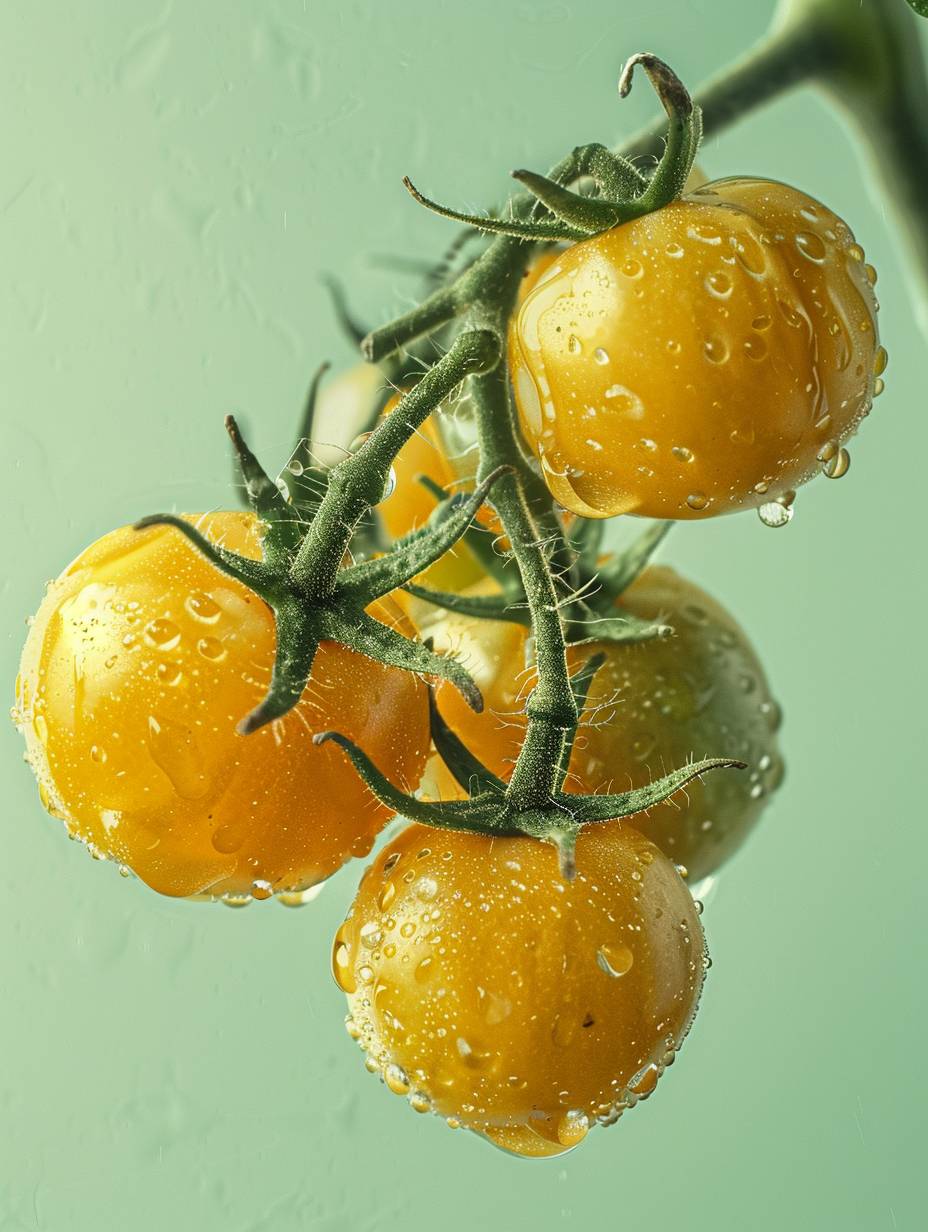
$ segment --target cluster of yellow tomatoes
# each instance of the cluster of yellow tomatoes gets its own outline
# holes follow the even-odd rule
[[[749,832],[783,773],[776,737],[780,713],[744,631],[713,598],[667,567],[646,566],[616,601],[617,611],[671,626],[673,635],[636,644],[583,641],[567,648],[571,666],[603,653],[571,756],[568,791],[623,791],[703,753],[741,759],[748,771],[717,774],[647,815],[585,827],[578,840],[575,879],[561,877],[554,849],[528,837],[491,838],[409,825],[384,847],[366,873],[333,949],[333,972],[349,1003],[348,1030],[391,1091],[520,1155],[556,1155],[648,1094],[674,1057],[695,1014],[707,960],[693,884],[718,869]],[[219,571],[171,527],[114,530],[92,545],[51,585],[30,629],[17,685],[16,713],[45,806],[76,838],[163,894],[241,902],[278,896],[294,902],[352,857],[365,857],[390,817],[334,746],[313,744],[313,733],[335,728],[361,747],[394,784],[447,800],[465,794],[431,746],[428,689],[417,676],[382,665],[341,644],[323,642],[301,701],[289,714],[245,738],[234,727],[267,690],[276,647],[273,615],[256,593]],[[847,470],[846,444],[882,387],[873,272],[847,226],[823,205],[782,184],[740,178],[708,184],[652,214],[535,259],[509,326],[509,370],[521,435],[570,532],[584,519],[629,514],[662,519],[698,519],[753,506],[770,526],[788,521],[796,488],[820,471],[834,478]],[[400,592],[377,603],[374,617],[461,660],[481,688],[485,709],[478,715],[442,683],[435,699],[443,720],[488,770],[506,780],[519,751],[536,670],[527,626],[441,611]],[[455,409],[437,411],[396,458],[396,487],[377,512],[394,540],[426,521],[435,504],[420,476],[450,490],[474,485],[475,455],[453,443]],[[263,526],[248,512],[186,515],[213,542],[260,559]],[[464,541],[428,571],[427,584],[462,594],[485,594],[493,587]],[[340,396],[365,400],[381,381],[364,366],[339,383]],[[504,553],[502,529],[486,506],[479,523]]]

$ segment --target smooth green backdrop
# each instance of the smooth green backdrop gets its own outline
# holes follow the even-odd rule
[[[328,975],[329,944],[359,869],[347,868],[302,912],[267,903],[241,911],[166,901],[87,858],[42,811],[13,727],[3,726],[0,909],[0,1232],[197,1229],[233,1232],[607,1228],[869,1231],[924,1228],[925,1080],[925,721],[923,492],[928,454],[923,339],[913,324],[902,258],[846,128],[812,91],[802,91],[706,146],[701,160],[711,174],[758,173],[793,181],[847,217],[879,270],[888,388],[854,445],[850,477],[802,491],[791,527],[774,533],[750,515],[677,528],[664,552],[737,612],[759,647],[784,708],[788,777],[755,838],[720,880],[704,915],[715,963],[692,1037],[655,1099],[560,1161],[521,1163],[407,1109],[366,1074],[342,1028],[343,1000]],[[614,86],[624,56],[651,47],[694,84],[761,35],[771,0],[599,0],[587,2],[228,0],[34,0],[0,5],[0,374],[5,542],[1,679],[10,699],[26,615],[39,604],[43,583],[104,530],[152,510],[222,505],[229,468],[221,415],[241,410],[265,459],[283,461],[309,371],[323,358],[352,359],[331,320],[319,273],[338,270],[371,323],[387,319],[416,293],[411,279],[373,266],[372,253],[436,254],[451,231],[406,198],[400,175],[465,208],[500,200],[511,166],[544,167],[573,144],[634,131],[654,110],[644,79],[621,105]]]

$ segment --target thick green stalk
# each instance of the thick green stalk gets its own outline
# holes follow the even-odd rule
[[[482,329],[461,333],[448,351],[404,397],[391,414],[384,419],[356,453],[337,465],[330,473],[327,489],[291,569],[290,578],[295,586],[318,599],[334,593],[338,573],[357,523],[369,510],[380,502],[389,479],[391,465],[398,452],[431,413],[469,374],[486,370],[498,363],[501,343],[496,335]]]

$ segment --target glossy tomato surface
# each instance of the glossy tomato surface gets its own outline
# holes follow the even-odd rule
[[[272,613],[257,596],[213,567],[183,536],[168,527],[138,531],[122,527],[94,543],[50,587],[29,632],[17,684],[17,712],[43,801],[77,839],[132,871],[163,895],[258,896],[306,888],[329,875],[351,856],[365,855],[390,812],[375,802],[337,749],[312,745],[312,733],[334,727],[360,743],[394,781],[416,786],[429,748],[425,688],[415,676],[386,668],[332,642],[321,645],[305,695],[292,713],[245,738],[234,726],[262,697],[270,679],[276,641]],[[246,556],[260,557],[260,524],[247,512],[189,516],[207,536]],[[371,608],[378,618],[412,632],[392,602]]]
[[[607,656],[592,685],[571,758],[567,790],[576,792],[619,791],[641,786],[696,757],[731,757],[748,762],[748,770],[715,772],[632,822],[696,881],[719,868],[746,839],[782,778],[783,766],[775,737],[781,716],[756,654],[739,624],[710,596],[670,568],[652,565],[626,590],[619,607],[644,620],[663,620],[673,627],[674,635],[634,645],[599,644],[569,648],[569,661],[574,668],[595,651]],[[525,732],[524,706],[536,678],[526,662],[527,629],[512,623],[480,621],[446,613],[424,628],[439,649],[456,653],[478,683],[486,702],[483,714],[474,716],[445,685],[438,690],[439,709],[452,727],[481,761],[501,777],[508,778]],[[463,792],[437,756],[430,767],[431,789],[444,798],[459,797]]]
[[[744,178],[711,182],[653,213],[571,246],[550,264],[525,297],[511,323],[509,353],[514,394],[525,439],[538,457],[551,492],[563,506],[588,518],[626,513],[674,519],[698,518],[756,506],[773,525],[786,520],[767,506],[789,506],[795,489],[821,471],[834,478],[847,471],[845,444],[869,410],[887,358],[878,343],[873,271],[847,225],[823,204],[782,183]]]
[[[410,826],[384,849],[362,881],[351,912],[334,939],[333,972],[349,1003],[348,1030],[367,1053],[367,1065],[418,1111],[432,1111],[521,1156],[554,1155],[575,1146],[595,1123],[609,1124],[638,1099],[650,1094],[686,1035],[697,1006],[704,976],[704,940],[695,903],[670,861],[628,824],[612,822],[585,828],[578,839],[576,880],[563,881],[554,848],[530,838],[497,838]]]

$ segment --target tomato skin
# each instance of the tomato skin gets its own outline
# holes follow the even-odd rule
[[[685,1037],[698,1003],[704,975],[704,939],[694,901],[670,862],[630,825],[614,822],[586,827],[578,838],[576,880],[562,880],[554,848],[530,838],[495,838],[409,826],[385,848],[363,878],[350,914],[334,938],[333,971],[350,1004],[349,1029],[393,1092],[409,1095],[414,1109],[434,1111],[521,1155],[556,1155],[579,1143],[590,1124],[607,1123],[651,1090]]]
[[[743,844],[782,777],[783,769],[775,734],[781,718],[758,658],[737,622],[710,596],[666,566],[651,566],[626,590],[620,607],[643,619],[663,619],[676,630],[672,636],[635,645],[598,644],[568,649],[572,669],[592,653],[601,652],[607,659],[594,680],[573,751],[566,789],[573,792],[616,791],[639,786],[696,756],[727,756],[747,761],[749,770],[717,772],[687,787],[687,792],[633,820],[637,828],[686,870],[692,883],[717,870]],[[446,614],[422,628],[440,650],[453,650],[481,688],[486,707],[479,717],[459,704],[450,689],[440,686],[437,695],[441,714],[470,749],[498,776],[509,777],[525,730],[524,703],[535,681],[525,664],[527,629],[516,624],[482,621]],[[463,795],[449,771],[436,755],[427,776],[431,793],[447,799]]]
[[[886,353],[877,345],[876,302],[861,250],[848,227],[825,206],[793,188],[767,180],[731,179],[711,182],[660,210],[569,247],[535,284],[512,319],[509,336],[510,368],[521,427],[556,500],[579,515],[602,518],[625,513],[675,520],[705,517],[776,501],[815,475],[838,451],[868,413]]]
[[[331,642],[320,645],[310,685],[294,713],[244,738],[234,726],[260,699],[269,681],[276,641],[272,613],[257,596],[213,567],[175,530],[158,526],[141,532],[120,528],[92,544],[50,587],[26,639],[17,688],[17,706],[29,757],[48,808],[93,850],[132,870],[163,895],[268,896],[273,892],[296,891],[326,878],[351,856],[366,854],[391,813],[376,805],[338,750],[314,747],[311,734],[330,727],[343,731],[365,747],[395,781],[418,782],[429,745],[425,686],[411,675],[386,668]],[[208,536],[253,559],[260,556],[260,525],[250,513],[188,515]],[[399,610],[389,602],[371,608],[379,618],[403,626]]]

